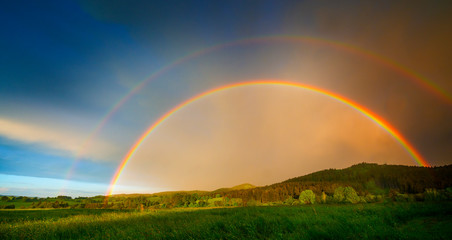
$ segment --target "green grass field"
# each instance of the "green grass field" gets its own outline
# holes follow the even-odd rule
[[[430,203],[425,203],[404,203],[349,205],[312,205],[296,206],[262,207],[221,208],[213,209],[178,209],[140,212],[134,211],[127,211],[76,209],[36,210],[6,210],[0,211],[0,239],[161,239],[449,239],[452,234],[452,202]]]

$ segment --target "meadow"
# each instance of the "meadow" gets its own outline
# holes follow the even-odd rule
[[[452,202],[446,202],[421,202],[357,204],[329,204],[285,206],[243,207],[213,208],[181,208],[137,211],[102,209],[60,209],[38,210],[0,210],[0,239],[187,239],[449,239],[452,234]]]

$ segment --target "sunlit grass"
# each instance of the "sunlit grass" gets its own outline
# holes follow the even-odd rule
[[[21,211],[0,211],[2,219],[0,226],[0,239],[108,239],[112,238],[129,239],[263,239],[315,239],[319,238],[336,239],[348,238],[353,239],[374,238],[387,239],[447,239],[452,233],[452,203],[438,203],[369,204],[359,205],[318,205],[289,207],[285,206],[277,207],[258,207],[207,209],[181,209],[150,211],[131,211],[87,210],[77,211],[77,209]]]

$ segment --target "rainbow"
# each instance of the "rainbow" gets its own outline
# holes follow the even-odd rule
[[[110,109],[97,125],[84,143],[81,152],[105,125],[112,116],[134,95],[138,92],[150,82],[156,79],[176,67],[188,61],[204,55],[230,47],[249,44],[275,42],[285,42],[304,43],[325,46],[364,58],[384,66],[411,80],[439,98],[452,105],[452,95],[448,93],[433,82],[417,73],[390,59],[371,51],[348,44],[342,42],[307,36],[302,36],[279,35],[275,36],[266,36],[242,39],[216,45],[198,50],[177,59],[161,68],[153,73],[147,78],[138,83],[112,106]]]
[[[77,161],[90,145],[92,141],[111,118],[129,99],[137,93],[149,83],[176,67],[190,60],[203,55],[230,47],[249,44],[275,42],[292,43],[306,43],[328,47],[351,54],[358,56],[386,67],[396,72],[405,78],[409,79],[448,104],[452,105],[452,95],[447,92],[431,81],[417,73],[398,63],[390,59],[371,51],[342,42],[323,39],[321,38],[305,36],[279,35],[273,36],[264,36],[242,39],[215,45],[192,52],[177,59],[161,68],[153,73],[147,78],[138,83],[114,104],[102,118],[82,144],[78,152],[75,157],[74,165],[68,172],[67,176],[71,176]]]
[[[150,126],[133,145],[122,160],[113,177],[106,195],[107,196],[111,195],[118,180],[127,163],[132,157],[143,142],[149,135],[156,128],[167,119],[179,110],[188,105],[202,98],[221,91],[233,88],[256,85],[275,85],[290,86],[304,89],[316,92],[322,94],[352,107],[376,123],[384,129],[396,139],[416,162],[419,166],[430,166],[427,162],[417,151],[402,135],[402,134],[393,127],[385,120],[369,110],[347,98],[323,89],[299,83],[286,81],[274,80],[260,80],[256,81],[251,81],[235,83],[212,89],[195,96],[179,104],[166,113],[153,123]]]

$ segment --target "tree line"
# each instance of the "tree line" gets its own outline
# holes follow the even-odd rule
[[[55,198],[1,197],[0,208],[15,208],[14,203],[29,203],[26,208],[99,208],[122,209],[156,209],[163,208],[241,206],[276,205],[319,204],[330,203],[366,203],[388,201],[447,201],[452,200],[452,165],[431,168],[390,165],[382,165],[362,163],[340,170],[332,169],[321,171],[267,186],[245,189],[221,189],[211,192],[186,192],[160,193],[148,195],[125,195],[113,196],[107,199],[103,196],[98,196],[89,198],[81,197],[73,199],[67,196],[59,196]]]

